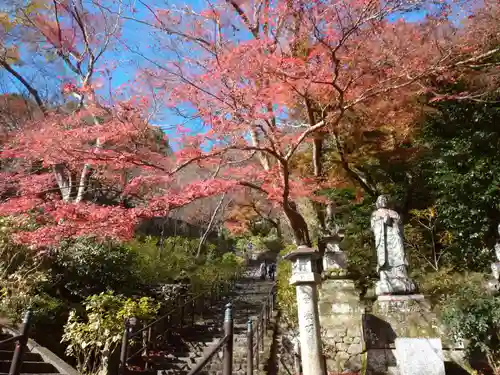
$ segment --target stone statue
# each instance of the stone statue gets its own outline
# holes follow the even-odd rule
[[[397,212],[389,208],[389,200],[387,196],[381,194],[376,201],[376,210],[372,213],[371,220],[371,228],[375,237],[375,243],[377,258],[377,271],[381,279],[376,284],[376,295],[395,294],[410,294],[416,291],[416,286],[412,280],[408,277],[407,270],[408,263],[404,247],[404,233],[401,218]]]
[[[492,272],[493,276],[498,282],[500,278],[500,240],[497,240],[497,241],[494,247],[496,257],[496,261],[495,262],[491,264]],[[500,223],[497,228],[499,234],[500,236]]]
[[[495,247],[495,254],[498,262],[500,262],[500,240],[497,240],[497,244],[496,242],[494,249]],[[500,223],[497,228],[497,230],[500,236]]]
[[[490,278],[486,281],[486,288],[490,293],[495,294],[500,293],[500,239],[498,239],[494,247],[495,254],[497,259],[491,264],[492,275],[494,279]],[[500,225],[498,225],[497,230],[500,235]]]

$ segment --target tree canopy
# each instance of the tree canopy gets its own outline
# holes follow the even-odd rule
[[[382,3],[373,0],[303,1],[208,2],[203,10],[173,6],[163,8],[143,1],[133,9],[123,2],[37,1],[2,16],[0,43],[2,66],[37,104],[43,116],[26,120],[20,128],[11,131],[2,147],[2,157],[11,167],[3,172],[1,215],[28,215],[37,222],[36,229],[18,233],[17,240],[41,247],[66,238],[90,234],[124,239],[130,238],[139,219],[162,215],[200,199],[227,193],[240,194],[248,190],[256,192],[265,207],[284,213],[296,243],[311,245],[310,229],[298,207],[301,200],[312,200],[320,225],[324,225],[324,189],[354,184],[362,194],[375,195],[380,190],[369,171],[370,157],[380,152],[395,151],[412,134],[420,109],[414,98],[470,100],[482,101],[497,83],[498,41],[498,2],[488,0],[479,5],[473,1],[446,2],[393,0]],[[21,60],[27,53],[35,59],[50,55],[51,64],[63,66],[66,72],[59,80],[57,106],[44,99],[37,81],[24,78]],[[167,107],[176,135],[170,140],[178,146],[174,153],[165,153],[150,125],[154,118],[164,116]],[[126,53],[137,59],[133,83],[115,90],[106,81],[120,65],[119,55]],[[474,90],[443,94],[435,90],[436,82],[449,85],[466,76],[473,80],[479,70],[482,84],[470,85]],[[111,186],[115,193],[112,200],[97,200],[91,192],[98,184]],[[150,34],[146,48],[130,39],[130,31],[139,26]],[[193,165],[204,171],[182,184],[177,183],[179,175]],[[17,51],[15,41],[25,40],[31,51]],[[202,131],[190,130],[194,121]],[[361,156],[366,161],[362,167],[357,162]]]

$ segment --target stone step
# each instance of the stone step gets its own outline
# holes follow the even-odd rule
[[[49,363],[36,361],[23,361],[21,365],[21,372],[26,373],[58,373],[57,369],[53,365]],[[10,368],[11,364],[11,360],[0,360],[0,372],[8,372]]]
[[[0,345],[0,349],[6,351],[12,351],[15,349],[16,345],[16,341],[11,341],[7,343],[5,343]],[[13,337],[9,335],[10,336],[4,337],[0,337],[0,341],[2,341],[6,339]]]
[[[223,304],[220,309],[216,309],[206,314],[217,314],[214,319],[207,319],[192,326],[174,327],[170,333],[165,335],[165,340],[156,346],[156,350],[160,350],[165,353],[163,357],[151,356],[148,361],[159,375],[184,375],[200,361],[220,339],[223,335],[222,323],[221,319],[224,311]],[[232,302],[234,307],[234,335],[233,374],[240,375],[245,374],[247,345],[246,330],[248,318],[252,317],[255,322],[255,317],[261,310],[260,305],[267,294],[272,282],[264,283],[260,281],[251,282],[246,284],[239,283],[236,289],[227,300]],[[222,373],[222,363],[218,353],[200,374],[214,375]],[[264,346],[270,346],[272,341],[270,336],[266,335]]]
[[[24,361],[37,362],[43,362],[42,358],[39,354],[30,352],[25,352],[23,355],[23,359]],[[0,350],[0,360],[12,360],[14,352],[15,351],[4,350]]]

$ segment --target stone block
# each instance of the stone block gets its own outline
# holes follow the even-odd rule
[[[347,351],[349,354],[353,355],[361,353],[363,349],[361,343],[357,344],[354,344],[354,343],[350,345]]]
[[[346,328],[342,327],[328,327],[330,328],[326,328],[325,335],[326,337],[330,337],[337,338],[346,336],[347,332]]]
[[[360,321],[356,321],[347,327],[347,334],[348,336],[357,337],[361,337],[362,327],[361,323]]]
[[[441,324],[435,315],[431,313],[428,305],[423,296],[419,295],[409,295],[407,296],[387,296],[379,297],[375,303],[370,314],[365,314],[363,318],[363,330],[366,343],[368,349],[381,349],[394,347],[396,337],[419,337],[430,338],[441,337],[447,346],[454,347],[455,345],[450,340],[443,336]]]
[[[345,343],[349,344],[353,342],[353,337],[351,336],[346,336],[343,341]]]
[[[400,375],[419,375],[423,374],[430,375],[445,375],[445,371],[442,347],[441,340],[437,338],[397,338],[395,341],[397,363]]]
[[[367,358],[366,363],[367,369],[366,374],[368,375],[383,374],[387,374],[388,368],[396,366],[395,350],[387,349],[368,349],[367,352]]]
[[[338,371],[337,369],[344,369],[348,360],[349,360],[350,356],[349,354],[343,351],[342,352],[338,352],[335,357],[336,367],[335,371],[336,370]]]

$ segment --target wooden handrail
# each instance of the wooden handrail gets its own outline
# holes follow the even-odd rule
[[[232,368],[233,346],[234,336],[233,327],[232,306],[229,302],[226,306],[224,321],[224,331],[225,335],[197,364],[187,375],[196,375],[200,373],[208,363],[220,349],[224,348],[223,359],[223,368],[222,375],[232,375]]]
[[[194,375],[198,374],[213,357],[226,343],[230,338],[230,337],[226,335],[202,358],[202,360],[197,363],[194,368],[189,371],[188,375]]]
[[[21,335],[17,335],[19,336],[14,336],[5,340],[1,341],[0,342],[0,346],[4,344],[6,344],[13,341],[16,341],[22,337]]]
[[[145,326],[135,330],[138,323],[137,319],[133,317],[125,320],[125,327],[122,340],[118,374],[123,375],[125,374],[128,363],[130,360],[137,357],[140,352],[147,352],[150,347],[155,344],[152,341],[152,329],[170,317],[176,312],[181,311],[181,315],[183,316],[183,309],[193,304],[192,316],[191,323],[194,324],[195,306],[196,302],[206,295],[206,292],[198,294],[179,305],[175,307]],[[137,350],[131,355],[129,353],[131,339],[140,337],[143,333],[147,332],[147,338],[145,339],[141,348]],[[216,286],[215,290],[224,284],[234,284],[234,279],[229,282],[224,282]],[[168,328],[163,334],[171,330]],[[181,317],[182,322],[185,320]],[[220,294],[216,293],[217,297]]]

